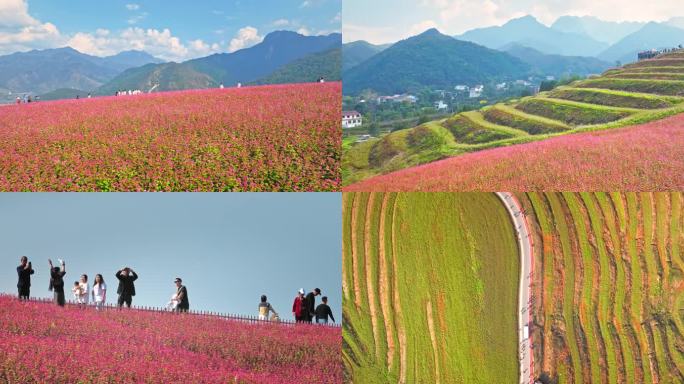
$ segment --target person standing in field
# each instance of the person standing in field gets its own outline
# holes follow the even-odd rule
[[[81,300],[80,304],[86,305],[86,307],[89,303],[89,299],[90,289],[88,281],[88,277],[87,274],[83,274],[80,279],[79,284],[81,288],[82,295],[81,296]]]
[[[188,312],[189,308],[189,301],[188,296],[187,289],[182,283],[182,279],[177,277],[174,282],[175,282],[177,289],[177,295],[178,305],[176,309],[179,312]]]
[[[18,278],[17,289],[18,287],[18,295],[19,299],[28,300],[30,296],[31,276],[34,272],[31,262],[29,262],[27,256],[22,256],[20,260],[20,264],[17,268]]]
[[[335,320],[330,307],[327,305],[328,299],[325,295],[322,298],[322,304],[318,305],[315,310],[316,322],[318,324],[328,324],[328,316],[334,324]]]
[[[136,294],[134,282],[139,278],[135,271],[128,267],[126,267],[121,270],[117,272],[115,276],[119,281],[119,285],[117,291],[118,296],[119,294],[118,302],[118,306],[122,307],[124,302],[129,309],[132,304],[132,299]]]
[[[321,291],[319,288],[315,288],[315,289],[307,294],[304,300],[305,316],[305,321],[311,323],[314,317],[315,313],[315,296],[321,295]]]
[[[63,307],[65,305],[64,282],[63,278],[66,274],[65,263],[64,261],[60,259],[60,267],[53,267],[52,259],[48,259],[51,272],[51,276],[49,289],[54,292],[54,302],[58,305]]]
[[[302,287],[298,292],[298,294],[294,300],[293,305],[292,311],[296,321],[301,322],[305,321],[305,317],[304,296],[305,292]]]
[[[96,308],[98,310],[102,309],[106,300],[106,295],[107,287],[105,282],[101,274],[97,274],[95,277],[95,282],[93,286],[92,293],[92,298]]]
[[[16,103],[17,105],[21,104],[21,99],[18,95],[16,99]]]
[[[261,298],[261,302],[260,302],[258,307],[259,313],[259,320],[268,320],[269,318],[269,313],[272,312],[274,317],[274,318],[278,316],[277,312],[275,311],[271,305],[267,300],[267,296],[262,294]]]

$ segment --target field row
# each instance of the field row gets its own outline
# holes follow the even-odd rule
[[[546,372],[559,379],[559,383],[631,383],[640,382],[679,383],[684,381],[684,326],[681,312],[684,289],[684,259],[679,251],[684,244],[684,196],[679,193],[626,193],[574,193],[548,194],[528,193],[525,197],[529,216],[536,218],[541,252],[538,257],[542,266],[535,293],[541,298],[535,309],[535,320],[539,327],[541,345],[536,352],[539,372]]]
[[[352,193],[343,195],[343,296],[344,302],[343,355],[348,381],[363,383],[405,383],[514,382],[518,376],[516,317],[519,270],[519,255],[510,218],[498,198],[492,194],[382,194]]]

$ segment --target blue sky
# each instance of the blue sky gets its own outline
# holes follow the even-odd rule
[[[80,0],[0,0],[0,54],[36,49],[60,47],[68,45],[85,53],[101,56],[111,55],[127,49],[143,49],[156,56],[169,60],[180,61],[217,52],[233,51],[256,44],[268,33],[280,29],[292,30],[308,35],[326,34],[341,31],[340,13],[342,0],[250,0],[232,1],[210,0],[192,1],[176,0],[102,1]]]
[[[460,34],[470,29],[503,24],[510,19],[530,14],[536,17],[540,22],[549,25],[559,17],[565,15],[586,16],[594,16],[607,21],[664,21],[674,16],[684,16],[681,0],[651,0],[646,7],[642,1],[608,0],[463,0],[344,0],[343,13],[343,38],[345,42],[364,40],[377,44],[394,42],[420,33],[434,26],[444,33],[453,35]]]
[[[22,255],[28,256],[36,271],[32,281],[32,296],[50,297],[47,258],[63,258],[67,264],[66,281],[69,287],[84,272],[92,278],[100,272],[109,286],[108,302],[115,302],[117,282],[114,272],[128,265],[140,274],[134,304],[163,307],[175,291],[174,278],[180,276],[188,288],[191,309],[195,309],[255,315],[260,296],[265,293],[282,318],[290,319],[292,302],[299,288],[305,288],[307,292],[318,286],[327,295],[337,320],[341,320],[341,193],[236,193],[214,194],[193,193],[165,194],[143,193],[90,194],[86,193],[1,193],[0,198],[0,231],[3,235],[0,244],[0,292],[16,294],[16,268]]]

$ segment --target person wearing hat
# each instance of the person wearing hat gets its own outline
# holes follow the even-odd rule
[[[304,321],[311,323],[314,317],[315,313],[315,296],[321,295],[321,291],[319,288],[315,288],[312,292],[309,292],[304,300],[305,316]]]
[[[189,308],[189,301],[187,292],[187,288],[182,284],[182,279],[177,277],[174,281],[176,285],[177,289],[177,294],[178,306],[176,307],[176,311],[181,312],[188,312]]]
[[[124,303],[130,308],[132,304],[132,299],[136,294],[134,282],[138,279],[138,275],[129,267],[126,267],[121,270],[117,272],[115,276],[119,281],[119,285],[117,290],[117,294],[119,294],[118,302],[118,306],[122,307]]]
[[[303,288],[300,288],[296,297],[293,304],[292,312],[297,322],[301,322],[306,321],[304,302],[304,296],[305,292]]]

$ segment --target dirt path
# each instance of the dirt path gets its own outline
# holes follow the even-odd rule
[[[352,266],[352,274],[354,289],[354,303],[358,311],[361,307],[361,303],[360,300],[361,296],[360,283],[358,269],[358,263],[356,227],[358,218],[357,215],[357,202],[359,194],[354,194],[352,202],[351,227],[351,244]]]
[[[427,300],[426,307],[428,326],[429,331],[432,345],[434,362],[435,364],[435,376],[436,384],[441,384],[441,376],[440,367],[439,350],[436,337],[433,317],[432,304],[429,299]]]

